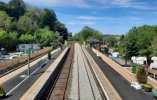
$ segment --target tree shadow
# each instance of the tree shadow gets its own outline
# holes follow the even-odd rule
[[[30,76],[32,76],[40,74],[52,72],[50,71],[40,71],[42,72],[35,73]]]

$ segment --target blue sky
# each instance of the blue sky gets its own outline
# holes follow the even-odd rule
[[[86,25],[98,30],[104,34],[125,34],[134,26],[140,26],[146,24],[150,25],[154,25],[157,24],[157,0],[23,0],[26,2],[31,6],[33,7],[48,8],[55,10],[56,13],[58,18],[61,22],[65,24],[69,31],[73,33],[74,34],[78,32],[82,29],[82,27]],[[0,1],[4,1],[8,2],[10,0],[0,0]]]

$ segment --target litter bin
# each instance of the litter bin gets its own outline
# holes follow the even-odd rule
[[[136,70],[137,66],[138,65],[134,64],[132,66],[132,73],[136,74]]]

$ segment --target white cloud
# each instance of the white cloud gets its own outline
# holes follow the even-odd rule
[[[111,16],[106,17],[94,16],[87,16],[81,15],[83,16],[79,16],[74,19],[76,20],[80,20],[93,21],[103,20],[108,21],[106,20],[111,21],[109,20],[115,21],[119,21],[130,20],[135,21],[142,20],[140,17],[132,16],[118,17],[109,17]]]
[[[76,17],[76,19],[81,20],[103,20],[104,18],[105,17],[92,16],[80,16]]]
[[[105,8],[115,8],[119,7],[124,8],[129,8],[144,9],[156,9],[150,5],[148,5],[148,2],[146,2],[135,0],[94,0],[94,1],[99,3],[100,4]]]
[[[148,2],[136,0],[23,0],[31,4],[33,4],[31,3],[44,5],[59,6],[73,7],[84,8],[95,8],[93,9],[98,8],[115,8],[119,7],[124,8],[129,8],[144,9],[155,9],[155,7],[153,6]]]
[[[88,5],[85,1],[87,0],[23,0],[26,2],[31,4],[34,3],[46,5],[60,6],[73,7],[86,8],[90,7],[90,5]]]
[[[91,25],[95,23],[91,21],[85,21],[73,20],[74,21],[67,22],[67,24],[74,25]]]

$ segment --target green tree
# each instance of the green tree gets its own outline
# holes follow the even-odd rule
[[[26,35],[22,34],[19,39],[21,43],[27,43],[27,44],[36,42],[35,38],[36,37],[30,34],[24,34]]]
[[[149,50],[151,54],[150,56],[153,57],[151,56],[156,56],[157,54],[157,34],[153,39],[152,43],[151,41],[151,45],[149,49]]]
[[[68,35],[68,31],[64,24],[63,25],[60,21],[56,20],[53,26],[53,30],[56,31],[58,31],[61,36],[62,36],[64,40],[67,40]]]
[[[51,29],[49,30],[53,30],[53,26],[56,20],[57,20],[55,12],[53,10],[45,9],[44,10],[45,13],[42,20],[43,29],[46,25],[47,26]]]
[[[87,26],[86,26],[77,34],[77,38],[78,38],[80,42],[86,41],[87,39],[94,38],[100,40],[102,40],[102,34],[98,31]]]
[[[7,12],[9,8],[9,5],[6,3],[0,1],[0,10],[3,11]]]
[[[122,40],[121,43],[121,47],[123,43],[123,47],[127,48],[128,57],[131,58],[129,57],[136,56],[148,56],[146,57],[150,58],[153,51],[150,50],[150,46],[152,49],[154,47],[151,47],[151,45],[154,45],[152,41],[156,38],[153,38],[157,36],[157,26],[154,26],[145,25],[138,27],[134,27],[130,30],[129,31],[124,38],[123,42]]]
[[[48,29],[50,28],[46,28],[42,29],[38,29],[35,34],[35,35],[37,42],[39,42],[42,46],[46,47],[44,46],[53,46],[53,47],[57,46],[59,41],[62,41],[62,37],[60,36],[58,32],[53,32]]]
[[[118,42],[118,38],[117,40],[114,36],[110,36],[105,38],[105,42],[111,47],[113,47],[117,46]]]
[[[0,11],[0,28],[5,30],[10,31],[11,29],[11,25],[12,27],[11,23],[11,19],[7,14],[6,12],[2,11]]]
[[[26,5],[24,1],[22,0],[11,0],[9,3],[9,5],[11,9],[10,15],[13,17],[15,17],[17,20],[20,16],[24,15],[25,11],[26,13]]]
[[[43,20],[46,13],[43,9],[36,8],[32,8],[28,10],[25,15],[32,19],[33,21],[37,23],[37,24],[41,29],[42,26],[45,27],[43,24]]]
[[[20,18],[17,23],[17,27],[19,32],[22,34],[27,34],[25,33],[33,34],[36,30],[38,27],[35,21],[33,21],[30,17],[23,15],[25,16],[20,17]]]
[[[15,32],[11,32],[7,33],[9,32],[2,30],[0,30],[0,48],[4,48],[8,50],[15,50],[18,42],[17,35],[17,33]]]

